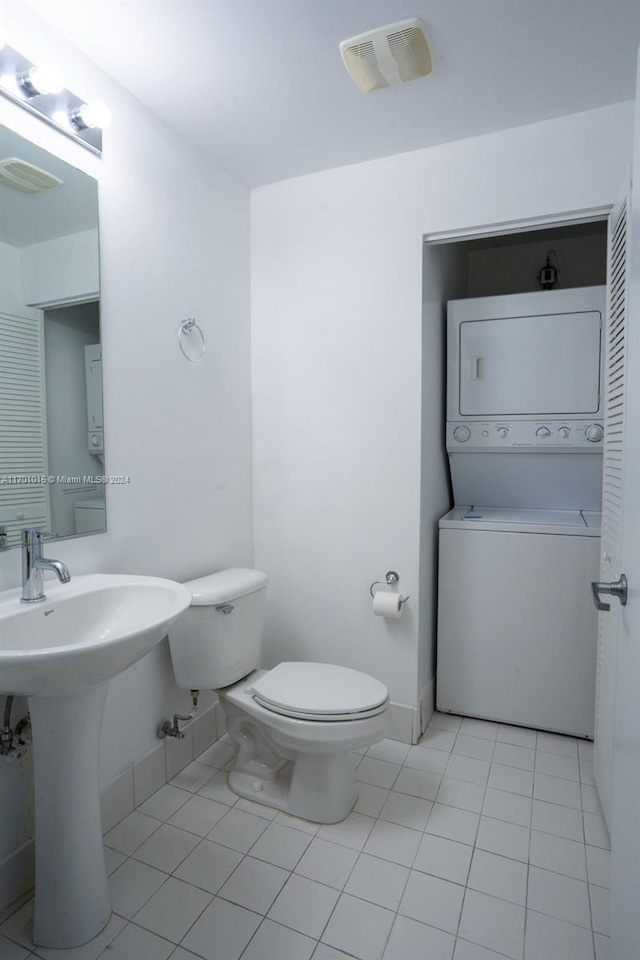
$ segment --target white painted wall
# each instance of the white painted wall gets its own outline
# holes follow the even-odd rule
[[[417,664],[423,656],[421,675],[428,671],[428,657],[418,652],[420,617],[430,617],[435,600],[428,570],[421,588],[420,530],[433,525],[443,505],[442,482],[423,490],[421,518],[421,466],[441,457],[442,434],[440,420],[421,410],[422,370],[422,239],[427,234],[584,210],[612,203],[631,153],[632,104],[620,105],[262,187],[252,192],[252,282],[255,564],[270,574],[266,660],[295,657],[333,661],[369,671],[387,682],[393,701],[414,711],[418,701]],[[368,585],[393,567],[411,601],[402,621],[385,621],[372,616]]]
[[[20,263],[22,299],[25,304],[51,304],[98,298],[100,289],[99,264],[99,247],[98,230],[93,229],[30,245],[20,250]]]
[[[55,553],[73,572],[133,572],[183,579],[231,565],[252,564],[251,446],[250,439],[249,206],[247,189],[190,149],[177,135],[21,4],[7,4],[3,24],[8,40],[33,61],[52,60],[62,65],[69,88],[88,98],[109,102],[114,121],[105,135],[102,161],[3,99],[2,122],[99,179],[105,427],[108,444],[105,473],[130,475],[131,484],[107,488],[108,533],[57,543]],[[190,705],[188,692],[177,691],[165,643],[112,683],[105,717],[101,766],[103,784],[155,746],[158,721]],[[203,363],[190,365],[179,352],[176,336],[180,318],[195,315],[207,336],[207,352]],[[18,551],[0,555],[0,590],[19,584]],[[23,820],[18,800],[2,828],[18,840]],[[0,765],[0,795],[6,772]]]

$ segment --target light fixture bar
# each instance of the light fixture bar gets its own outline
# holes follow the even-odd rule
[[[26,78],[34,77],[32,72],[36,65],[6,44],[0,48],[0,94],[46,122],[60,132],[99,156],[102,152],[102,127],[85,125],[73,122],[73,117],[81,117],[91,106],[64,87],[58,92],[49,92],[41,93]]]

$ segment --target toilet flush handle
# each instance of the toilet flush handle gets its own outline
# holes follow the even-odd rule
[[[224,604],[216,607],[215,609],[220,612],[227,615],[231,614],[235,607],[231,604]]]

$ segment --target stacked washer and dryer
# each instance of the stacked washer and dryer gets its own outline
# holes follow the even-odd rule
[[[593,738],[597,647],[597,615],[590,598],[590,582],[598,578],[599,562],[603,429],[603,328],[605,313],[605,287],[592,287],[453,301],[448,304],[446,444],[455,506],[439,523],[439,557],[437,704],[438,710]]]

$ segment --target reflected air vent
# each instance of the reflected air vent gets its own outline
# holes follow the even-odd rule
[[[18,158],[9,158],[0,161],[0,183],[24,193],[31,194],[62,185],[62,180],[36,166]]]
[[[433,69],[433,57],[426,29],[420,20],[414,18],[385,26],[354,37],[341,43],[340,50],[346,67],[351,77],[363,93],[407,82],[430,74]]]

